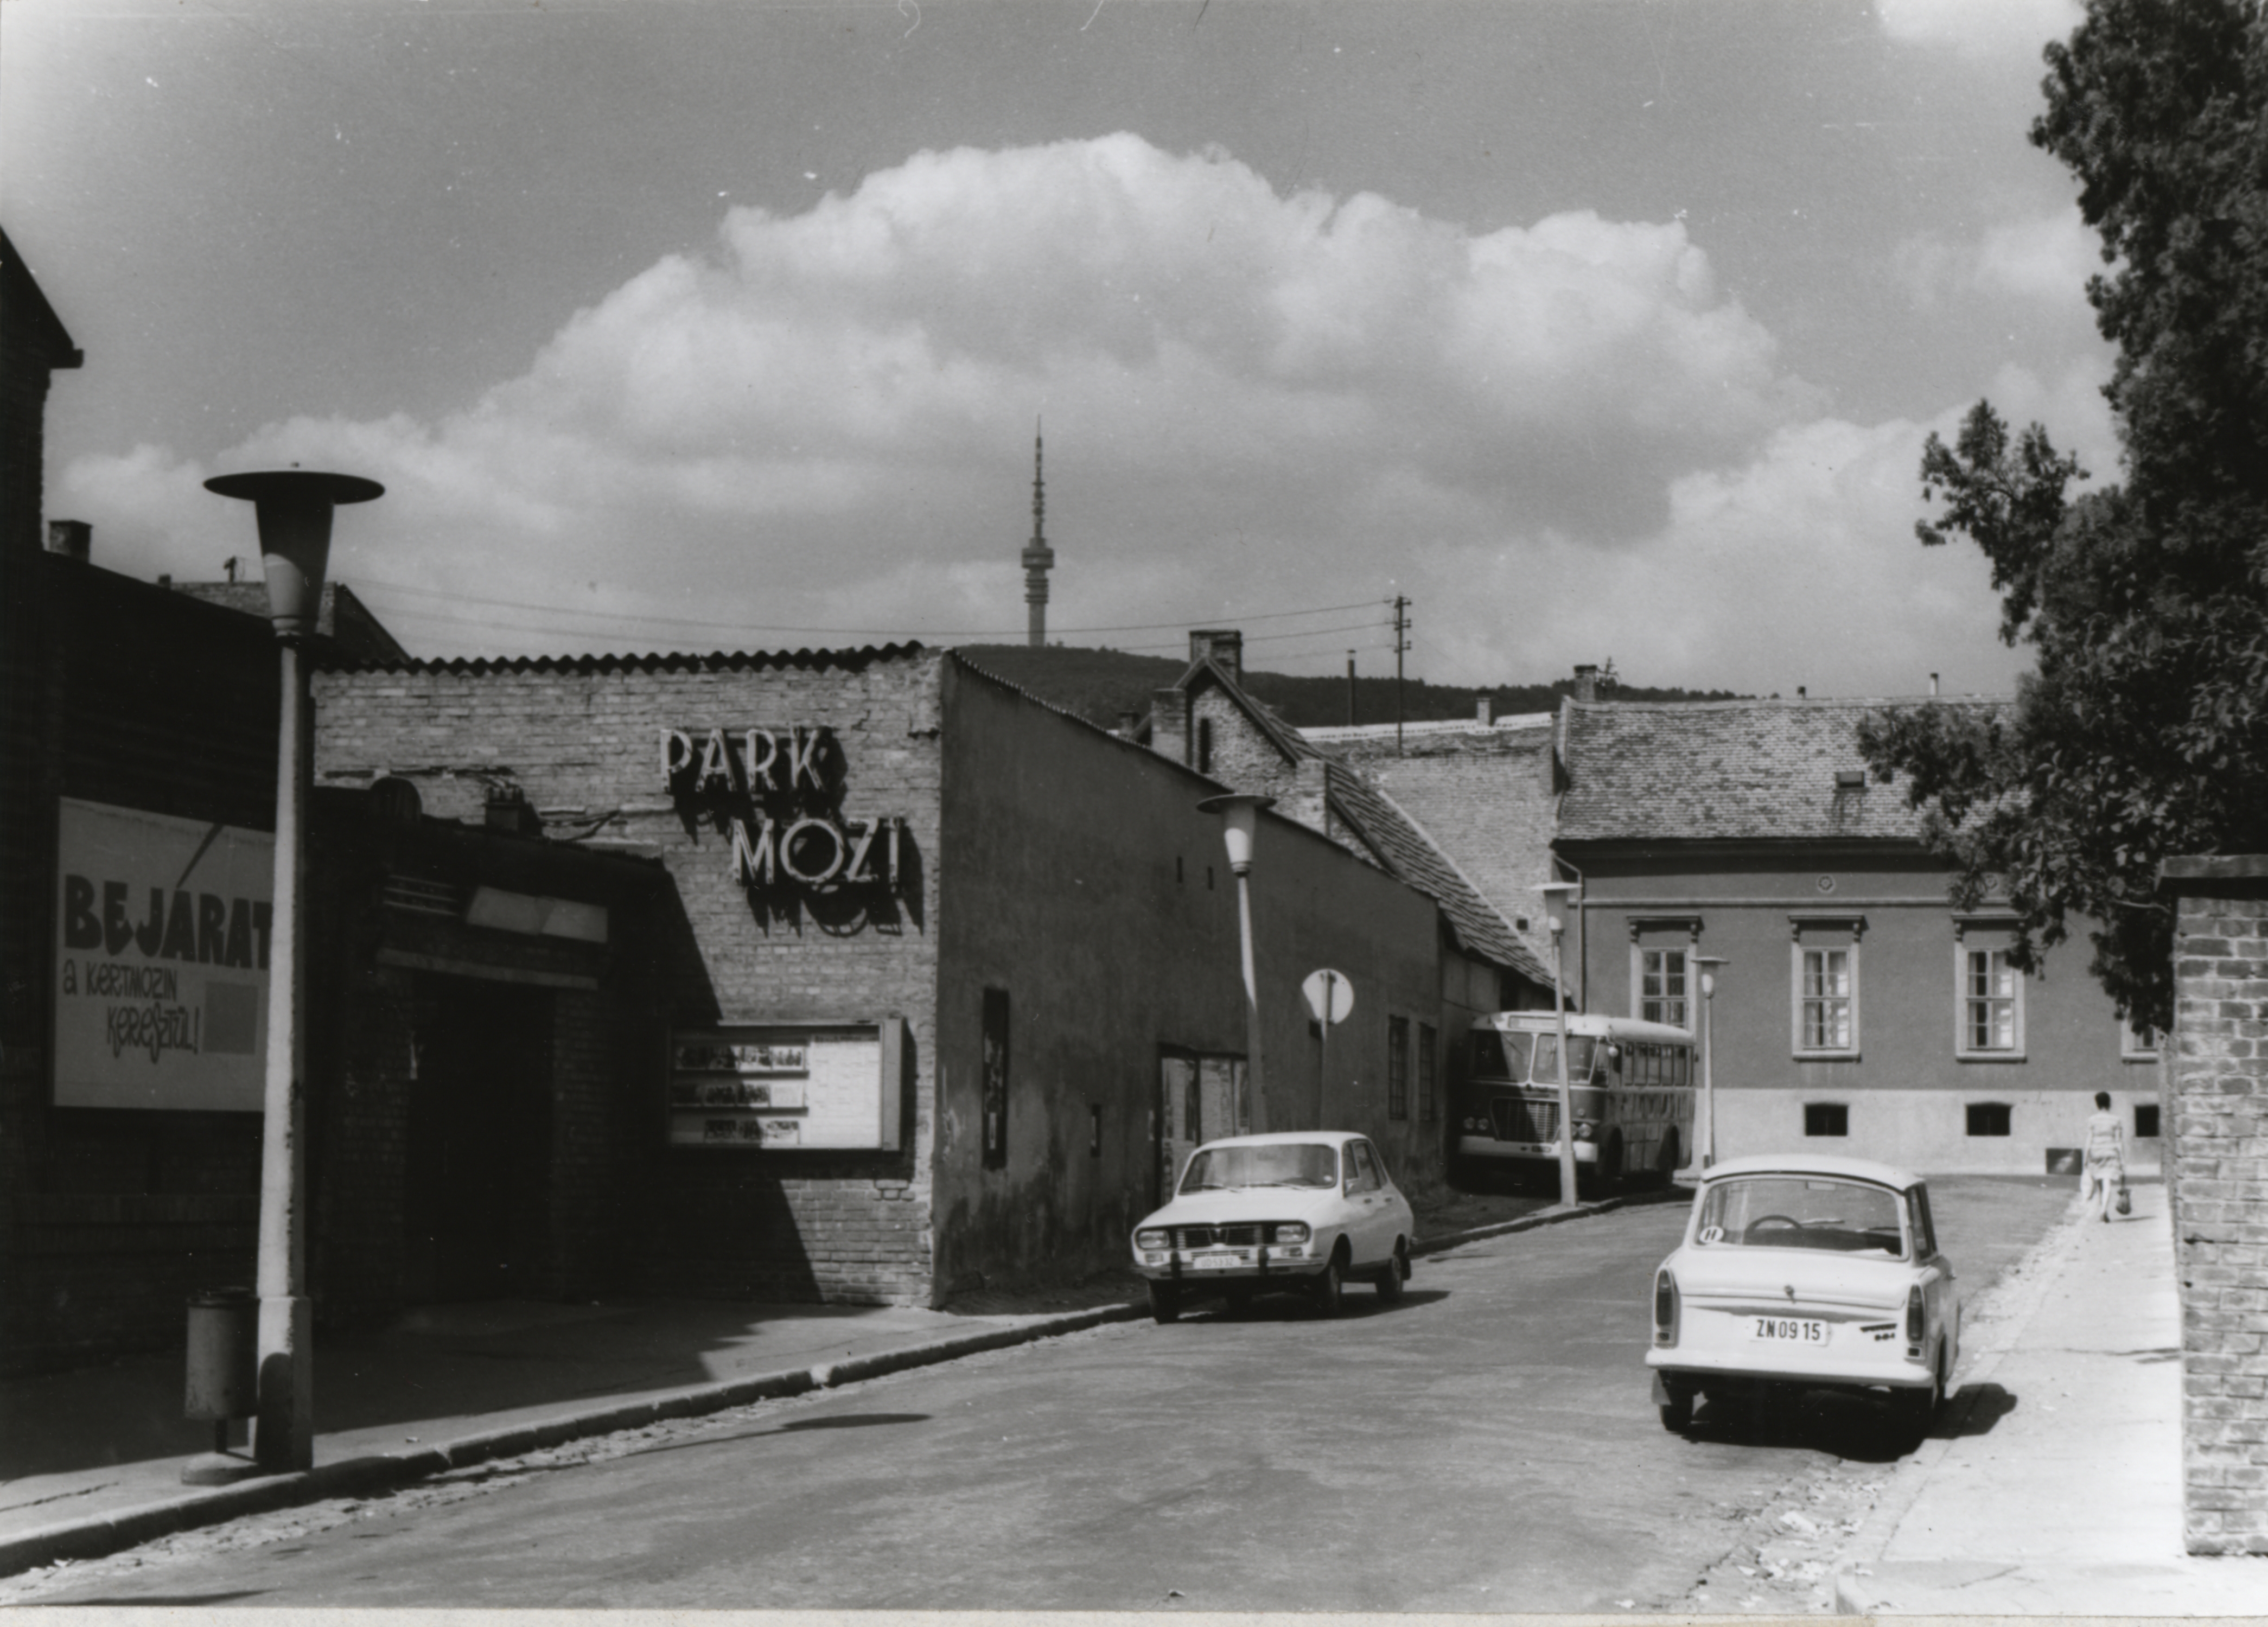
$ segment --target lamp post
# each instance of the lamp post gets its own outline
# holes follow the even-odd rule
[[[1201,810],[1220,814],[1224,825],[1224,839],[1238,891],[1243,980],[1247,997],[1248,1081],[1251,1102],[1250,1125],[1239,1125],[1239,1132],[1263,1133],[1267,1129],[1261,1019],[1258,1001],[1249,881],[1259,812],[1274,805],[1274,798],[1249,793],[1230,793],[1205,799],[1197,805]]]
[[[303,645],[317,624],[335,505],[368,501],[383,494],[380,484],[357,476],[294,470],[228,475],[206,481],[208,490],[254,503],[271,619],[281,653],[281,701],[257,1268],[258,1316],[255,1461],[266,1474],[306,1470],[313,1464],[312,1300],[306,1295],[304,1099],[307,947],[301,910],[312,753],[312,711]]]
[[[1554,1003],[1557,1037],[1557,1138],[1561,1204],[1572,1206],[1577,1199],[1577,1176],[1572,1133],[1573,1121],[1568,1057],[1569,1041],[1564,994],[1563,946],[1565,924],[1561,912],[1568,895],[1577,890],[1574,883],[1554,881],[1540,885],[1535,890],[1545,894],[1548,929],[1552,945]]]
[[[1701,1168],[1705,1171],[1713,1166],[1716,1154],[1713,1089],[1713,997],[1715,986],[1714,968],[1726,963],[1722,956],[1694,956],[1692,963],[1700,968],[1700,990],[1702,998],[1701,1043],[1701,1121],[1698,1153]]]

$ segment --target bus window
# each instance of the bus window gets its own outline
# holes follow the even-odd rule
[[[1692,1083],[1690,1073],[1691,1052],[1680,1046],[1669,1051],[1669,1059],[1671,1065],[1669,1083],[1679,1087],[1688,1086]]]
[[[1530,1035],[1519,1033],[1501,1033],[1485,1030],[1476,1032],[1472,1037],[1472,1076],[1476,1079],[1523,1081],[1527,1076]]]

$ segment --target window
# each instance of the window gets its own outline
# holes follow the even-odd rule
[[[1937,1253],[1933,1220],[1926,1189],[1915,1186],[1908,1194],[1910,1220],[1915,1248],[1915,1258],[1926,1261]]]
[[[1793,952],[1793,1048],[1800,1056],[1854,1056],[1859,1049],[1859,954],[1856,929],[1825,930],[1799,924]]]
[[[2023,1053],[2023,976],[2012,963],[2007,948],[1962,946],[1957,950],[1961,985],[1956,1051],[1962,1056],[2016,1057]]]
[[[1380,1190],[1383,1183],[1381,1168],[1368,1142],[1356,1141],[1348,1144],[1348,1166],[1345,1189],[1351,1193]]]
[[[1409,1116],[1410,1053],[1410,1023],[1406,1017],[1389,1017],[1388,1022],[1388,1116],[1389,1120],[1406,1120]]]
[[[1433,1123],[1438,1119],[1437,1083],[1437,1053],[1439,1049],[1437,1030],[1431,1025],[1420,1024],[1418,1028],[1418,1046],[1417,1059],[1419,1114],[1421,1123]]]
[[[1197,761],[1196,765],[1198,772],[1210,775],[1212,767],[1213,751],[1213,730],[1211,718],[1199,718],[1197,723]]]
[[[982,1166],[987,1168],[1004,1168],[1006,1164],[1006,1123],[1009,1101],[1009,994],[1004,990],[988,988],[983,991],[981,1098],[982,1101]]]
[[[2136,1103],[2133,1109],[2134,1134],[2137,1138],[2156,1138],[2161,1136],[2159,1103]]]
[[[1848,1137],[1848,1104],[1815,1102],[1804,1105],[1804,1134],[1808,1137]]]
[[[2138,1062],[2155,1062],[2161,1057],[2161,1036],[2155,1029],[2146,1026],[2139,1027],[2121,1023],[2121,1060]]]
[[[2011,1108],[2007,1103],[1980,1102],[1968,1104],[1966,1110],[1966,1134],[1970,1137],[2008,1137],[2011,1133]]]
[[[1682,1027],[1688,1026],[1687,974],[1687,951],[1677,948],[1640,948],[1638,1018]]]
[[[1695,1025],[1693,957],[1697,953],[1702,924],[1698,917],[1632,916],[1626,921],[1630,939],[1630,1015],[1642,1020],[1658,1022],[1691,1030]]]

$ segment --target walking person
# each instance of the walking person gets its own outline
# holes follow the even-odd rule
[[[2089,1210],[2101,1222],[2110,1222],[2117,1193],[2124,1184],[2123,1125],[2117,1115],[2111,1111],[2111,1098],[2107,1092],[2097,1092],[2095,1096],[2095,1110],[2088,1122],[2084,1144],[2085,1196]]]

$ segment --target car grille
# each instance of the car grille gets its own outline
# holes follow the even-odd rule
[[[1174,1246],[1182,1248],[1201,1248],[1219,1246],[1256,1247],[1263,1241],[1263,1226],[1257,1223],[1215,1226],[1186,1226],[1174,1229]]]
[[[1499,1098],[1491,1103],[1495,1132],[1498,1139],[1519,1142],[1537,1143],[1555,1140],[1557,1131],[1557,1106],[1556,1102]]]

